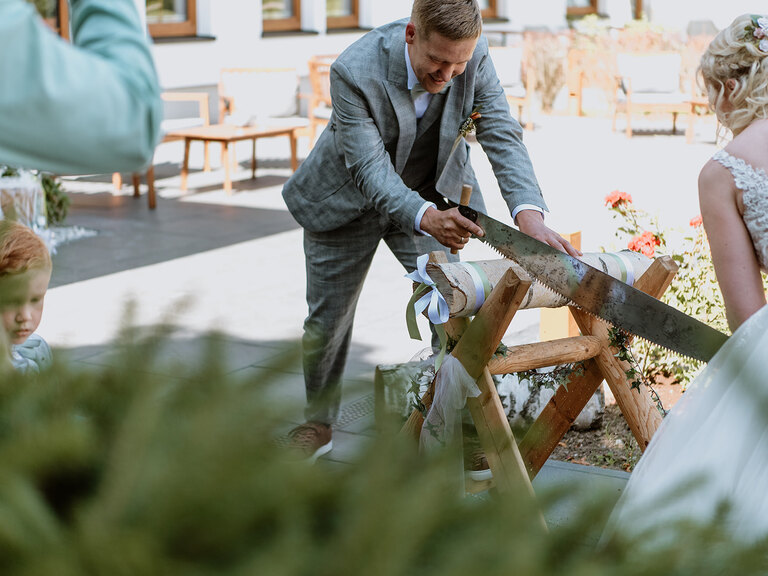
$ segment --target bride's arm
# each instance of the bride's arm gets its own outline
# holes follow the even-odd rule
[[[728,170],[715,161],[711,160],[704,167],[699,176],[699,198],[704,227],[707,234],[717,279],[723,295],[729,326],[733,332],[748,318],[766,303],[759,266],[752,241],[738,207],[738,191]]]

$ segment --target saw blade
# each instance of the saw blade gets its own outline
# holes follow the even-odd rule
[[[476,222],[486,234],[478,238],[518,264],[535,280],[573,303],[578,307],[626,332],[683,355],[707,362],[727,339],[726,335],[647,294],[577,259],[490,217],[467,207],[460,207],[460,213]]]

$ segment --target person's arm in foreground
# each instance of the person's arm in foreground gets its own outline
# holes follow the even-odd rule
[[[71,0],[72,44],[65,42],[48,29],[31,4],[23,0],[0,0],[0,73],[3,79],[0,85],[0,164],[48,171],[63,174],[101,173],[139,170],[150,162],[158,140],[162,109],[159,86],[151,53],[133,0]]]

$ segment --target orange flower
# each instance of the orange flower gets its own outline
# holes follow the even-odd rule
[[[690,223],[690,226],[695,228],[701,226],[703,222],[702,216],[698,215],[690,220],[689,225]]]
[[[605,204],[613,208],[625,203],[632,204],[632,197],[628,193],[618,190],[614,190],[612,193],[605,197]]]
[[[654,256],[655,252],[655,246],[659,246],[661,242],[659,238],[649,231],[646,231],[641,234],[632,238],[628,244],[628,248],[633,251],[639,252],[650,258]]]

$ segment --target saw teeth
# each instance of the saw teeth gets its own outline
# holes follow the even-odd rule
[[[687,359],[688,361],[701,362],[697,358],[684,354],[635,334],[629,332],[609,321],[580,306],[574,302],[566,295],[561,293],[529,274],[533,282],[542,286],[552,293],[566,300],[567,305],[579,310],[593,318],[597,319],[619,330],[624,334],[632,338],[638,339],[650,345],[667,351],[678,357]],[[525,269],[518,261],[508,256],[492,244],[488,242],[483,238],[478,238],[485,244],[490,247],[502,257],[510,260],[514,262]]]

